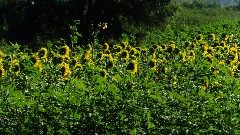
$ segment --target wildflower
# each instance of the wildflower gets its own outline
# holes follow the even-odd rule
[[[108,23],[103,23],[102,25],[102,29],[107,29],[108,25]]]
[[[136,60],[132,60],[127,66],[127,70],[132,70],[132,72],[130,73],[135,74],[137,71],[137,65],[138,67],[137,62]]]
[[[45,48],[41,48],[38,52],[38,57],[41,59],[46,59],[47,57],[47,49]]]
[[[106,43],[105,43],[102,48],[104,51],[110,50],[109,49],[109,45]]]
[[[0,77],[4,77],[5,73],[5,71],[3,67],[4,66],[0,66]]]
[[[100,72],[100,75],[104,78],[108,77],[107,76],[107,72],[106,69],[102,69]]]
[[[15,74],[19,74],[20,72],[20,65],[18,61],[16,60],[14,60],[10,62],[10,70],[9,68],[10,72],[14,72]]]

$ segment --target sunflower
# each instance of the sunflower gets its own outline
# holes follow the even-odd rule
[[[238,50],[239,49],[235,47],[231,47],[230,49],[230,53],[233,54],[237,54]]]
[[[14,60],[10,62],[10,70],[9,68],[10,72],[14,72],[15,74],[19,74],[20,72],[20,65],[18,61],[16,60]]]
[[[190,47],[191,43],[190,41],[185,41],[184,44],[186,48],[189,47]]]
[[[108,25],[108,23],[103,23],[102,25],[102,29],[107,29]]]
[[[132,70],[132,72],[130,73],[135,74],[137,71],[137,66],[138,68],[137,61],[136,60],[132,60],[127,66],[127,70]]]
[[[199,41],[201,41],[203,39],[202,34],[200,34],[195,38]]]
[[[152,59],[148,64],[148,65],[151,70],[155,70],[156,71],[157,60],[156,59]]]
[[[134,55],[139,51],[135,48],[131,48],[129,52],[130,55]]]
[[[185,62],[187,60],[185,59],[186,53],[184,52],[180,52],[180,57],[181,61]]]
[[[148,51],[147,48],[141,48],[141,54],[147,54]]]
[[[129,57],[129,52],[127,50],[123,50],[125,51],[122,51],[121,55],[121,59],[122,58],[128,59]]]
[[[189,50],[189,55],[191,55],[187,58],[192,61],[193,60],[195,59],[195,51],[193,50]]]
[[[74,66],[75,69],[80,68],[83,66],[79,63],[77,58],[75,58],[71,61],[71,65]]]
[[[175,75],[174,77],[173,75],[172,82],[173,80],[172,84],[175,85],[177,84],[177,76]]]
[[[215,40],[215,34],[209,34],[208,37],[210,40]]]
[[[92,53],[89,51],[87,51],[84,56],[84,58],[87,62],[92,56]]]
[[[63,75],[65,80],[67,79],[67,75],[68,77],[71,73],[69,65],[66,63],[64,62],[60,64],[60,66],[62,74]]]
[[[226,41],[228,38],[227,34],[225,33],[223,33],[221,37],[222,39],[222,40]]]
[[[175,44],[170,44],[170,45],[167,50],[169,53],[174,52],[175,48]]]
[[[160,47],[161,47],[160,50],[162,51],[167,50],[167,48],[166,44],[161,44]]]
[[[106,66],[108,67],[106,68],[113,68],[114,66],[114,61],[112,60],[110,60],[108,61]]]
[[[104,43],[103,47],[101,48],[105,51],[109,50],[109,45],[106,43]]]
[[[213,47],[209,47],[207,50],[207,51],[209,54],[213,54],[215,51]]]
[[[121,47],[124,49],[126,49],[129,44],[128,41],[124,41],[123,43],[122,41]]]
[[[88,44],[86,48],[87,48],[87,50],[91,52],[92,51],[92,47],[91,44]]]
[[[213,60],[213,58],[212,54],[209,54],[205,57],[207,61],[208,60],[210,62],[214,61]]]
[[[226,63],[224,61],[220,61],[219,64],[220,65],[224,65]]]
[[[229,54],[230,50],[229,46],[225,45],[227,46],[224,46],[224,50],[225,50],[227,54],[228,52]]]
[[[4,66],[0,66],[0,77],[4,77],[5,73],[5,71],[3,67]]]
[[[107,72],[106,69],[102,69],[100,72],[100,75],[104,78],[108,77],[107,76]]]
[[[7,55],[5,54],[4,54],[1,50],[0,53],[0,57],[5,57]]]
[[[35,55],[34,54],[31,58],[31,62],[32,61],[34,65],[32,66],[37,67],[40,61],[40,59]]]
[[[205,44],[201,47],[203,47],[203,53],[205,56],[208,52],[208,44]]]
[[[236,69],[239,73],[240,69],[240,62],[238,62],[235,67],[235,71]]]
[[[233,57],[232,58],[231,56],[232,60],[230,63],[230,65],[232,65],[238,61],[238,54],[232,54]]]
[[[159,61],[164,64],[167,63],[167,59],[164,57]]]
[[[57,54],[55,55],[54,56],[52,60],[53,64],[56,65],[62,63],[64,61],[64,57],[60,56],[62,55]]]
[[[115,51],[117,55],[122,51],[122,46],[116,46],[114,50]]]
[[[42,59],[46,59],[47,58],[47,54],[48,52],[46,48],[42,48],[37,52],[39,53],[37,53],[39,58]]]
[[[233,68],[229,68],[230,75],[233,77],[235,72],[234,72]]]
[[[69,55],[70,51],[69,47],[66,45],[65,45],[61,47],[60,50],[60,54],[63,58],[67,58],[70,59]]]

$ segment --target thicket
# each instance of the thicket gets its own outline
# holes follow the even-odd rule
[[[91,42],[92,33],[97,29],[99,24],[105,22],[112,26],[104,32],[101,33],[102,38],[107,35],[116,38],[124,32],[129,32],[128,29],[129,24],[138,24],[159,25],[164,22],[168,17],[173,16],[175,12],[180,8],[176,1],[160,0],[143,1],[129,0],[116,0],[112,1],[106,0],[99,0],[95,1],[91,0],[71,0],[67,1],[45,0],[37,0],[33,1],[27,0],[23,1],[7,0],[2,0],[0,6],[0,27],[1,25],[0,37],[7,39],[8,41],[17,42],[21,44],[28,44],[32,47],[41,42],[48,39],[58,39],[60,38],[69,39],[69,26],[73,24],[74,20],[80,20],[79,30],[83,36],[83,38],[79,38],[79,42],[84,43]]]

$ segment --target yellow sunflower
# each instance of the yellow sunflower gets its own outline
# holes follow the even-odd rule
[[[189,50],[189,55],[191,55],[187,58],[192,61],[193,60],[195,59],[195,51],[193,50]]]
[[[20,72],[20,65],[18,61],[16,60],[14,60],[10,62],[10,70],[9,68],[10,72],[16,73],[14,74],[19,74]]]
[[[38,52],[38,57],[41,59],[46,59],[47,58],[47,54],[48,52],[46,48],[41,48]]]
[[[135,74],[137,72],[138,68],[137,61],[136,60],[132,60],[127,66],[127,70],[132,70],[132,72],[130,73]]]
[[[70,50],[68,46],[66,45],[65,45],[61,47],[60,50],[60,54],[63,58],[67,58],[70,59],[69,54],[70,54]]]
[[[108,23],[103,23],[102,25],[102,29],[107,29],[108,25]]]
[[[104,78],[108,77],[107,76],[107,72],[106,69],[102,69],[100,72],[100,75]]]
[[[214,40],[215,40],[215,34],[209,34],[208,37],[209,39]]]
[[[129,57],[129,52],[127,50],[123,50],[125,51],[122,51],[121,55],[121,59],[122,58],[128,59]]]
[[[156,72],[156,66],[157,68],[156,64],[157,66],[157,60],[156,59],[152,59],[148,64],[148,65],[151,70],[155,70]]]
[[[1,50],[0,53],[0,57],[5,57],[7,55],[5,54],[4,54]]]
[[[5,71],[3,67],[4,66],[0,66],[0,77],[4,77],[5,73]]]
[[[69,64],[68,64],[64,62],[60,64],[61,71],[63,76],[66,81],[67,79],[67,77],[71,74],[71,70],[70,69]]]
[[[40,59],[35,55],[34,54],[31,58],[31,62],[32,61],[34,65],[32,66],[37,67],[40,61]]]
[[[106,43],[104,43],[103,47],[101,48],[105,51],[109,50],[109,45]]]

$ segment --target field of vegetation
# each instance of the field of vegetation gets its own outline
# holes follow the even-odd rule
[[[239,12],[232,9],[214,9],[210,8],[198,9],[184,8],[180,14],[168,20],[165,29],[161,27],[155,27],[149,30],[149,26],[136,28],[130,27],[128,32],[117,39],[103,37],[104,41],[93,35],[93,41],[83,45],[77,39],[83,37],[78,29],[78,23],[70,27],[70,43],[66,39],[48,40],[43,42],[33,50],[28,47],[2,39],[0,49],[0,134],[121,134],[240,134],[240,57],[239,47],[240,43],[240,27]],[[104,22],[99,25],[98,30],[94,31],[96,35],[103,33],[112,27],[110,23]],[[208,17],[202,13],[209,14],[216,17]],[[222,13],[230,13],[223,18]],[[129,31],[140,36],[132,35]]]

